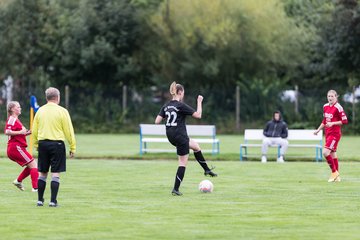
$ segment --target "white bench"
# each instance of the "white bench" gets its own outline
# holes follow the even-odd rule
[[[153,152],[176,152],[174,147],[170,149],[150,148],[148,147],[148,143],[168,143],[172,146],[168,141],[166,134],[166,129],[164,124],[140,124],[140,156],[144,153]],[[211,149],[203,149],[202,147],[202,152],[210,152],[214,155],[215,154],[219,154],[219,139],[216,138],[216,127],[213,125],[186,125],[188,135],[198,143],[202,143],[211,144]]]
[[[315,148],[315,161],[322,161],[322,138],[323,134],[322,130],[316,135],[313,134],[315,130],[295,129],[288,129],[288,139],[289,143],[288,148]],[[262,141],[264,137],[262,129],[246,129],[244,135],[244,143],[240,145],[240,159],[241,161],[248,156],[247,148],[252,147],[262,147]],[[273,145],[270,147],[277,147],[277,157],[281,156],[280,155],[280,145]],[[310,143],[293,143],[297,141],[308,142]],[[249,143],[256,141],[261,141],[261,143]]]

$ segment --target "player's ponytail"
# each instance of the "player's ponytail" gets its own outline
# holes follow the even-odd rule
[[[177,85],[175,81],[171,83],[173,84],[170,85],[170,94],[173,96],[177,94],[177,90],[176,85]]]
[[[173,96],[177,95],[179,92],[180,91],[184,91],[184,87],[180,84],[178,84],[174,81],[170,86],[170,94]]]

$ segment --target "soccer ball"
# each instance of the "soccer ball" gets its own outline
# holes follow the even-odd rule
[[[212,182],[208,180],[204,180],[199,183],[199,188],[200,192],[207,193],[211,193],[213,191],[214,187]]]

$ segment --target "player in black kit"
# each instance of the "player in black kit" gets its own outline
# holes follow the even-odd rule
[[[200,119],[202,115],[202,102],[203,98],[200,94],[197,99],[197,108],[196,112],[193,108],[182,102],[185,93],[184,88],[181,84],[173,82],[170,87],[170,92],[172,96],[172,100],[163,106],[155,120],[155,124],[159,124],[163,119],[167,119],[165,124],[167,137],[170,143],[176,147],[179,164],[175,179],[174,187],[172,191],[172,195],[179,196],[183,194],[179,190],[180,185],[184,177],[186,165],[187,165],[189,154],[189,149],[193,150],[196,159],[204,170],[204,174],[213,177],[218,176],[208,166],[204,158],[198,143],[188,137],[185,122],[186,115],[189,115],[196,119]]]

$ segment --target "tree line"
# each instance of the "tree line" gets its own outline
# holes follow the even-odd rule
[[[71,89],[69,110],[73,115],[75,127],[81,132],[126,132],[137,131],[137,124],[141,122],[151,122],[168,96],[168,87],[173,80],[185,85],[188,104],[194,105],[197,93],[205,95],[203,122],[216,124],[221,132],[235,132],[236,87],[240,87],[240,127],[262,127],[275,109],[280,109],[291,128],[314,128],[320,121],[327,90],[335,89],[342,95],[353,90],[359,85],[360,45],[360,9],[358,0],[215,0],[211,1],[205,0],[74,0],[0,0],[0,78],[5,79],[9,74],[15,79],[14,98],[28,106],[28,95],[38,95],[40,103],[44,103],[43,90],[50,85],[63,90],[67,84]],[[360,126],[356,116],[359,106],[344,101],[344,106],[352,123],[347,131],[359,134]],[[293,103],[282,99],[281,94],[285,90],[293,89],[296,85],[299,90],[298,109],[294,109]],[[124,93],[129,97],[125,106],[123,102]]]

